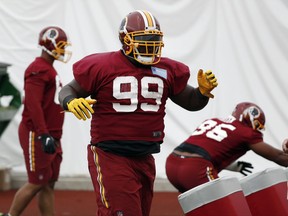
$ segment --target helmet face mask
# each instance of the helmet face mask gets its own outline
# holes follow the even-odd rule
[[[251,127],[255,130],[261,131],[265,130],[265,115],[261,108],[255,104],[248,102],[238,103],[234,110],[232,114],[235,118],[241,122],[242,122]]]
[[[163,39],[163,34],[160,29],[160,26],[157,20],[150,12],[138,10],[129,14],[122,20],[119,31],[119,37],[125,55],[133,59],[142,64],[147,65],[152,65],[157,63],[160,61],[162,48],[164,46]]]
[[[67,47],[72,45],[68,42],[68,38],[66,34],[61,28],[52,26],[44,29],[40,32],[39,37],[39,46],[50,55],[54,57],[55,59],[63,62],[66,63],[70,60],[72,53],[71,51],[67,49]]]

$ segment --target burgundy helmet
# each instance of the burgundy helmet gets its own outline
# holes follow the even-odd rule
[[[163,34],[160,29],[160,25],[158,21],[150,12],[142,10],[137,10],[130,13],[122,20],[119,30],[119,39],[122,44],[122,50],[124,51],[125,55],[136,60],[138,62],[145,65],[152,65],[158,63],[160,60],[162,47],[164,46],[163,39]]]
[[[253,103],[249,102],[244,102],[237,104],[233,112],[232,111],[232,116],[233,116],[238,120],[251,127],[255,130],[264,130],[265,128],[265,115],[262,109],[257,105]]]
[[[68,38],[66,34],[61,28],[54,26],[50,26],[45,28],[41,31],[39,35],[39,39],[38,43],[40,47],[50,55],[54,57],[55,59],[66,63],[70,60],[72,53],[72,52],[64,49],[68,48],[66,47],[72,45],[68,42]]]

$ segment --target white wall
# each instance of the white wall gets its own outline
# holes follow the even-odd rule
[[[13,64],[9,69],[10,77],[15,86],[23,92],[23,77],[24,71],[28,65],[41,52],[37,47],[38,32],[43,28],[49,25],[59,25],[69,34],[73,47],[73,56],[70,62],[66,65],[56,62],[55,66],[58,70],[64,84],[72,79],[72,64],[87,54],[120,49],[117,32],[121,21],[127,13],[136,9],[145,9],[150,11],[159,19],[164,35],[165,46],[162,55],[182,61],[190,66],[191,72],[190,84],[197,86],[196,75],[199,68],[212,69],[218,78],[219,86],[214,90],[215,98],[202,110],[198,112],[188,112],[176,106],[169,101],[167,105],[166,126],[165,130],[166,136],[161,153],[155,155],[157,166],[157,177],[165,177],[165,159],[172,149],[183,141],[202,120],[211,117],[222,117],[230,114],[236,103],[243,101],[251,101],[262,107],[266,114],[267,122],[264,137],[266,141],[279,149],[282,141],[287,136],[288,126],[288,117],[287,113],[288,101],[287,73],[288,63],[288,0],[193,0],[159,0],[155,1],[139,0],[135,1],[123,0],[109,0],[105,1],[89,0],[40,0],[0,0],[0,61]],[[89,175],[86,160],[86,146],[89,142],[89,121],[79,121],[67,112],[65,121],[63,139],[64,159],[61,171],[61,176]],[[0,166],[11,167],[15,169],[24,170],[24,166],[16,167],[23,164],[23,158],[17,135],[18,125],[21,118],[22,107],[0,139]],[[277,165],[250,152],[242,158],[252,162],[255,168],[253,172]]]

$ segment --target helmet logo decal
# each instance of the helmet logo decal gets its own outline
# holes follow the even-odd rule
[[[59,34],[57,30],[53,28],[50,28],[52,29],[48,29],[43,35],[43,39],[42,37],[43,40],[49,39],[47,40],[55,41],[56,38],[57,40],[58,34]]]
[[[259,118],[261,113],[259,109],[257,107],[253,106],[248,108],[242,113],[249,116],[250,121],[253,128],[254,129],[258,130],[262,130],[264,129],[264,125],[262,124],[261,123],[258,119]]]
[[[260,113],[259,109],[255,107],[250,107],[249,110],[250,115],[251,115],[255,118],[259,117]]]
[[[49,33],[48,31],[48,38],[54,39],[57,38],[58,34],[58,33],[55,29],[51,29]]]

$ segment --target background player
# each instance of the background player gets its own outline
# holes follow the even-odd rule
[[[41,56],[36,58],[28,67],[25,72],[24,79],[24,86],[25,96],[23,101],[24,109],[22,115],[22,120],[19,126],[19,138],[21,146],[23,150],[28,178],[28,182],[23,185],[16,193],[9,211],[10,215],[17,216],[21,214],[36,194],[38,195],[38,206],[42,216],[54,216],[54,195],[53,190],[55,182],[58,178],[59,174],[60,166],[62,159],[62,150],[60,141],[62,134],[62,128],[65,116],[61,113],[62,109],[57,99],[59,90],[62,86],[58,75],[53,65],[55,59],[66,63],[71,58],[71,52],[65,50],[69,44],[66,33],[61,28],[54,26],[50,26],[43,29],[39,35],[39,45],[42,50]]]
[[[190,137],[177,147],[174,150],[167,158],[166,163],[166,172],[168,179],[174,187],[182,193],[194,187],[214,179],[218,178],[218,173],[236,160],[250,150],[261,156],[282,166],[288,167],[288,154],[271,146],[263,141],[263,135],[261,131],[264,129],[265,121],[265,117],[264,113],[260,107],[253,103],[247,102],[242,102],[237,105],[231,115],[224,119],[214,118],[206,120],[194,131]],[[234,170],[237,168],[243,171],[244,164],[239,162],[240,167],[234,166]],[[250,169],[249,164],[246,164]]]
[[[122,49],[118,51],[90,55],[77,62],[73,66],[74,79],[60,91],[59,99],[64,109],[70,111],[79,119],[87,120],[92,113],[91,128],[91,142],[88,146],[88,156],[89,170],[97,197],[98,215],[118,215],[133,216],[137,215],[148,216],[150,211],[155,175],[155,164],[152,154],[160,152],[160,147],[164,137],[164,127],[165,105],[168,98],[180,106],[191,111],[197,111],[205,107],[212,95],[211,91],[218,85],[217,80],[211,71],[204,72],[199,69],[198,78],[199,89],[187,85],[190,74],[189,68],[182,63],[168,58],[161,57],[161,52],[163,45],[163,35],[158,21],[150,12],[138,10],[130,13],[122,20],[119,31],[119,38],[122,44]],[[85,99],[88,95],[93,99]]]

